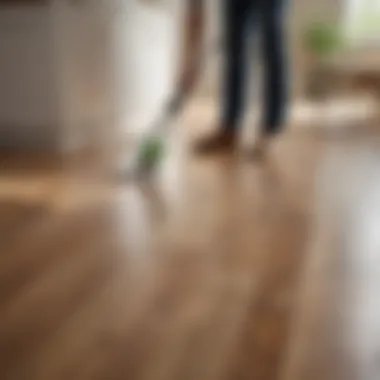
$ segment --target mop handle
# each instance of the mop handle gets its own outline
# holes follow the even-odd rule
[[[163,108],[160,113],[161,114],[153,123],[153,127],[148,130],[148,136],[150,135],[155,136],[166,133],[170,127],[170,121],[178,114],[181,109],[184,102],[184,98],[181,93],[181,95],[176,95],[172,97],[169,101]]]
[[[168,121],[174,117],[180,112],[184,105],[186,101],[192,94],[197,84],[193,84],[193,85],[189,87],[185,86],[178,86],[177,90],[164,107],[162,117],[158,123],[158,129],[162,130],[167,128]],[[200,66],[205,63],[207,56],[215,53],[216,50],[210,49],[206,51],[201,54],[200,61]]]
[[[171,115],[175,115],[179,112],[182,107],[186,96],[185,95],[183,91],[180,91],[174,95],[173,98],[171,98],[166,108],[166,110],[167,114]]]

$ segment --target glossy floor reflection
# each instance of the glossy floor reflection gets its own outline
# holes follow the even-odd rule
[[[185,155],[180,159],[170,159],[158,178],[150,183],[118,183],[86,169],[79,162],[69,167],[44,167],[46,161],[6,160],[9,169],[0,172],[1,201],[0,206],[0,373],[3,380],[107,379],[160,380],[226,380],[245,379],[326,380],[379,379],[379,300],[376,294],[378,279],[379,170],[380,152],[374,135],[350,138],[320,138],[312,134],[292,132],[279,141],[271,161],[262,167],[241,157],[197,158]]]

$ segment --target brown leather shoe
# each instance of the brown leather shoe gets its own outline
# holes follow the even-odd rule
[[[232,152],[235,148],[237,140],[236,133],[222,131],[224,132],[218,132],[202,139],[195,144],[195,153],[206,155],[210,154],[227,153]]]

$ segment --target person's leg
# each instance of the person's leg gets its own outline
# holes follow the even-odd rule
[[[231,148],[235,145],[240,120],[244,107],[245,85],[246,80],[245,73],[247,64],[246,60],[245,41],[247,36],[246,31],[248,26],[249,14],[251,7],[252,0],[224,0],[223,5],[223,26],[225,30],[224,40],[225,58],[223,76],[221,121],[217,133],[200,142],[196,149],[205,152],[210,152]]]
[[[275,134],[280,132],[284,124],[288,91],[287,85],[288,79],[286,51],[286,32],[285,28],[286,8],[286,4],[287,0],[263,0],[262,21],[263,43],[263,56],[265,65],[265,96],[264,131],[268,134]]]
[[[286,11],[286,6],[287,0],[260,0],[262,51],[264,66],[264,111],[262,128],[258,143],[255,148],[256,153],[260,154],[265,153],[268,142],[277,134],[282,130],[285,122],[287,107],[288,83],[288,71],[286,53],[286,33],[285,29]]]
[[[222,116],[222,127],[229,131],[237,132],[244,105],[245,88],[246,80],[247,58],[246,44],[248,24],[250,10],[252,1],[248,0],[227,0],[225,12],[225,58],[223,91]]]

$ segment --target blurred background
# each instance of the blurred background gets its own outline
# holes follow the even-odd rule
[[[178,84],[184,35],[185,0],[0,0],[0,378],[6,380],[104,379],[201,380],[270,379],[293,380],[374,380],[380,378],[379,225],[380,126],[379,121],[380,81],[380,0],[291,0],[287,29],[292,74],[290,116],[285,133],[276,141],[269,161],[259,164],[238,156],[202,158],[188,152],[193,139],[215,127],[219,116],[224,36],[220,15],[222,0],[205,0],[204,66],[195,91],[171,127],[162,164],[148,181],[131,181],[119,172],[142,135],[150,129]],[[254,139],[260,116],[262,66],[252,39],[251,84],[243,136],[244,144]]]
[[[1,144],[5,147],[43,147],[51,150],[68,151],[87,145],[96,144],[122,131],[141,130],[151,121],[174,88],[178,71],[183,21],[184,4],[177,1],[100,1],[23,1],[19,3],[8,0],[2,2],[1,45],[3,51],[1,63]],[[316,97],[355,98],[360,104],[358,93],[376,93],[378,60],[377,43],[378,35],[377,18],[379,6],[375,0],[345,0],[309,2],[293,0],[288,23],[293,75],[292,84],[296,109],[305,104],[316,106]],[[202,92],[202,96],[217,97],[220,76],[217,69],[223,40],[220,24],[220,2],[206,1],[207,13],[205,47],[208,51]],[[252,59],[253,80],[259,84],[260,76],[256,69],[260,64],[259,59]]]
[[[42,148],[64,152],[97,143],[112,136],[114,141],[117,127],[139,129],[150,121],[172,89],[176,72],[176,57],[179,53],[181,19],[179,14],[180,2],[159,2],[153,3],[136,1],[41,1],[3,2],[1,16],[2,38],[1,82],[2,94],[1,124],[10,126],[2,128],[1,142],[3,146],[26,148]]]

